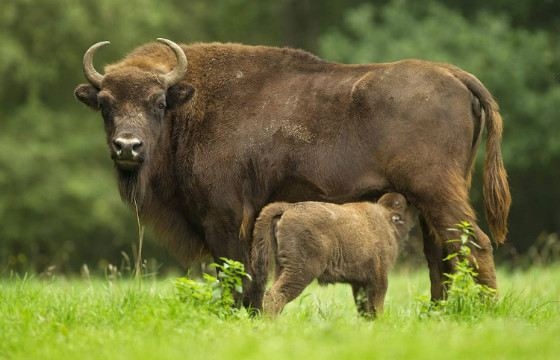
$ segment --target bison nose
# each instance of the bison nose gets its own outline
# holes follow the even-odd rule
[[[136,138],[128,138],[118,137],[113,140],[113,144],[114,150],[119,160],[135,160],[139,154],[141,150],[143,145],[142,141]]]

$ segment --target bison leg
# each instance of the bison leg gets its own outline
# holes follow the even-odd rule
[[[478,265],[478,282],[496,289],[496,277],[491,244],[487,235],[477,226],[474,213],[468,198],[468,188],[465,179],[460,176],[449,175],[441,178],[441,182],[435,183],[432,176],[428,182],[417,181],[426,185],[425,187],[417,188],[415,193],[410,197],[423,215],[424,221],[423,231],[425,237],[424,244],[425,252],[430,268],[430,275],[432,282],[432,298],[441,299],[444,295],[444,277],[443,272],[453,268],[454,262],[443,262],[443,258],[448,254],[457,252],[459,245],[455,243],[450,243],[446,240],[457,238],[457,233],[449,230],[462,221],[469,221],[474,227],[481,250],[473,249],[473,255]],[[440,264],[434,259],[440,257]]]
[[[473,224],[478,244],[481,248],[472,248],[472,253],[476,261],[477,265],[478,279],[479,283],[486,285],[494,289],[497,289],[497,284],[495,267],[493,255],[493,249],[489,237],[475,224]]]
[[[244,252],[246,260],[244,263],[247,274],[248,272],[255,280],[256,278],[255,269],[251,268],[251,263],[250,259],[251,249],[253,245],[253,232],[256,216],[255,206],[248,200],[247,193],[250,190],[244,189],[244,195],[245,199],[243,203],[242,217],[239,232],[239,247],[243,247],[247,248]],[[248,279],[244,279],[243,288],[243,305],[247,308],[259,310],[261,309],[265,287],[266,284],[261,284],[256,281],[249,281]],[[246,182],[243,186],[249,186]]]
[[[244,307],[259,310],[261,309],[262,301],[264,292],[264,288],[247,279],[244,279],[243,287],[244,289],[242,302]]]
[[[352,286],[352,291],[354,299],[355,304],[358,312],[360,315],[365,316],[367,313],[368,302],[366,290],[365,286],[362,284],[353,283]]]
[[[211,220],[208,220],[205,224],[205,236],[206,244],[215,261],[219,262],[222,257],[242,262],[247,272],[250,272],[250,263],[249,259],[250,249],[250,244],[239,240],[239,230],[232,226],[226,226],[232,222],[228,220],[224,221],[217,221],[215,217]],[[243,279],[243,292],[242,296],[235,294],[237,304],[241,303],[246,307],[250,307],[256,309],[260,309],[261,304],[264,291],[260,286],[256,286],[253,282],[247,279]]]
[[[444,290],[443,283],[445,279],[443,274],[447,271],[450,271],[445,269],[445,264],[442,260],[444,257],[443,248],[440,243],[436,241],[435,234],[432,233],[428,225],[422,215],[420,221],[421,225],[424,249],[424,253],[428,264],[431,287],[431,301],[443,299]]]

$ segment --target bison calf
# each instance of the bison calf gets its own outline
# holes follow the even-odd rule
[[[404,196],[397,193],[389,193],[382,196],[377,203],[361,202],[341,205],[317,202],[303,202],[291,204],[280,202],[268,205],[261,211],[254,228],[254,242],[252,252],[252,265],[256,283],[264,288],[267,280],[270,254],[274,256],[276,267],[276,277],[272,288],[265,293],[263,303],[263,310],[265,314],[275,315],[282,311],[284,306],[299,295],[315,278],[322,284],[341,282],[351,284],[356,305],[360,314],[372,317],[382,312],[384,299],[387,288],[387,275],[397,256],[399,239],[405,237],[413,226],[415,218],[415,211],[409,207]]]

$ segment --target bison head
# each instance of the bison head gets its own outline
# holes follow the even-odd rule
[[[104,120],[108,144],[113,161],[121,175],[128,176],[139,171],[149,159],[157,152],[166,113],[190,99],[194,91],[192,87],[183,82],[187,69],[187,58],[180,46],[167,39],[157,39],[172,49],[176,58],[176,65],[170,72],[164,73],[156,67],[137,66],[132,62],[123,66],[124,62],[109,67],[105,76],[96,71],[92,62],[95,51],[110,42],[99,42],[90,47],[86,52],[83,59],[83,69],[89,84],[80,84],[74,91],[76,98],[91,108],[100,111]]]

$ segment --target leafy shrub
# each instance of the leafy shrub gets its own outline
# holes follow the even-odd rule
[[[447,279],[444,283],[447,289],[447,300],[439,300],[431,303],[427,298],[420,298],[420,316],[449,315],[447,316],[474,318],[488,311],[494,306],[496,291],[488,286],[477,283],[476,278],[479,274],[475,271],[478,266],[474,257],[471,257],[471,246],[479,248],[472,225],[469,222],[463,221],[454,228],[449,230],[460,232],[459,238],[447,240],[451,243],[459,243],[459,251],[450,254],[442,260],[447,261],[456,260],[454,267],[455,271],[451,274],[445,273]]]
[[[215,268],[217,273],[216,277],[209,274],[203,274],[203,282],[185,277],[179,278],[175,280],[175,287],[180,299],[196,307],[207,310],[221,317],[226,317],[232,315],[236,312],[234,293],[242,294],[243,289],[242,285],[245,278],[251,280],[250,275],[246,273],[242,263],[232,260],[224,258],[220,258],[224,264],[210,264]]]

